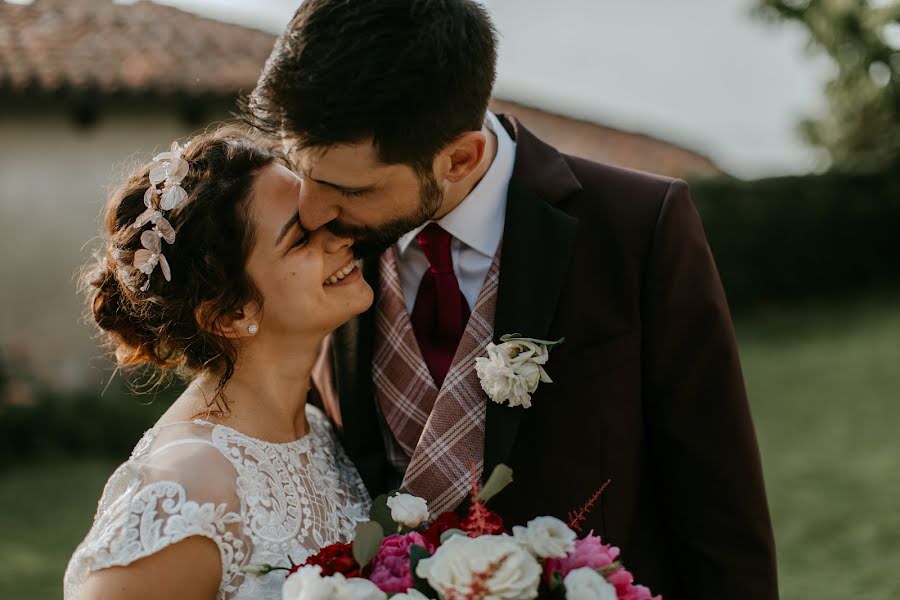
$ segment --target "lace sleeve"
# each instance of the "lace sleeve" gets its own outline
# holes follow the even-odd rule
[[[235,494],[235,472],[233,467],[211,443],[202,437],[185,437],[173,439],[172,430],[160,434],[151,432],[136,449],[130,460],[117,469],[108,482],[100,501],[92,528],[73,556],[65,577],[65,599],[74,600],[78,595],[78,589],[92,572],[114,566],[125,566],[193,536],[202,536],[216,542],[222,561],[221,594],[234,589],[241,574],[240,569],[249,553],[243,531],[239,500]]]

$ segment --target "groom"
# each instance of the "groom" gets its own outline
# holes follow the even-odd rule
[[[773,541],[757,449],[726,300],[699,219],[683,182],[594,163],[557,152],[511,117],[486,112],[495,76],[497,38],[484,8],[473,0],[306,0],[278,41],[246,110],[254,125],[279,136],[303,182],[297,202],[303,227],[353,236],[377,300],[372,310],[338,330],[322,355],[316,384],[349,452],[373,496],[399,486],[428,499],[432,513],[454,508],[466,499],[472,463],[485,475],[501,462],[513,467],[515,481],[493,504],[511,526],[543,513],[562,517],[585,502],[608,478],[611,483],[584,526],[623,549],[623,558],[641,581],[669,600],[731,599],[777,599]],[[544,340],[564,338],[545,366],[553,382],[540,384],[528,409],[492,402],[482,389],[473,365],[489,343],[511,333]]]

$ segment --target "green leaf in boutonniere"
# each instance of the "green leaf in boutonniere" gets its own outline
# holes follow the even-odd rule
[[[534,343],[540,345],[546,346],[549,348],[559,345],[565,342],[565,336],[554,341],[543,340],[534,338],[524,337],[518,333],[506,334],[500,337],[501,343],[504,343],[513,341],[525,341]]]

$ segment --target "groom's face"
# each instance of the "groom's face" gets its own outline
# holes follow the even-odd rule
[[[336,235],[354,238],[354,253],[361,259],[379,254],[405,234],[429,220],[440,208],[443,201],[443,192],[432,171],[420,173],[408,165],[386,165],[379,160],[376,148],[370,141],[339,145],[327,148],[297,148],[290,139],[285,139],[284,144],[292,165],[302,180],[298,196],[299,212],[304,227],[311,232],[324,226]]]

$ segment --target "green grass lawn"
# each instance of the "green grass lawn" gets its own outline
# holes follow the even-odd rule
[[[778,312],[738,320],[737,326],[749,392],[760,441],[778,545],[782,596],[785,600],[843,600],[852,597],[870,600],[900,599],[900,346],[900,303],[881,300],[834,307]],[[61,597],[61,575],[69,556],[89,525],[102,485],[114,466],[103,462],[70,460],[0,472],[0,599],[25,600]]]
[[[6,471],[0,474],[0,597],[4,600],[32,600],[57,599],[62,597],[62,576],[69,557],[90,526],[103,485],[115,466],[110,462],[66,460]]]
[[[795,310],[737,322],[746,379],[761,447],[778,549],[782,597],[787,600],[862,598],[869,600],[895,600],[900,598],[900,301],[894,299],[823,309]]]

